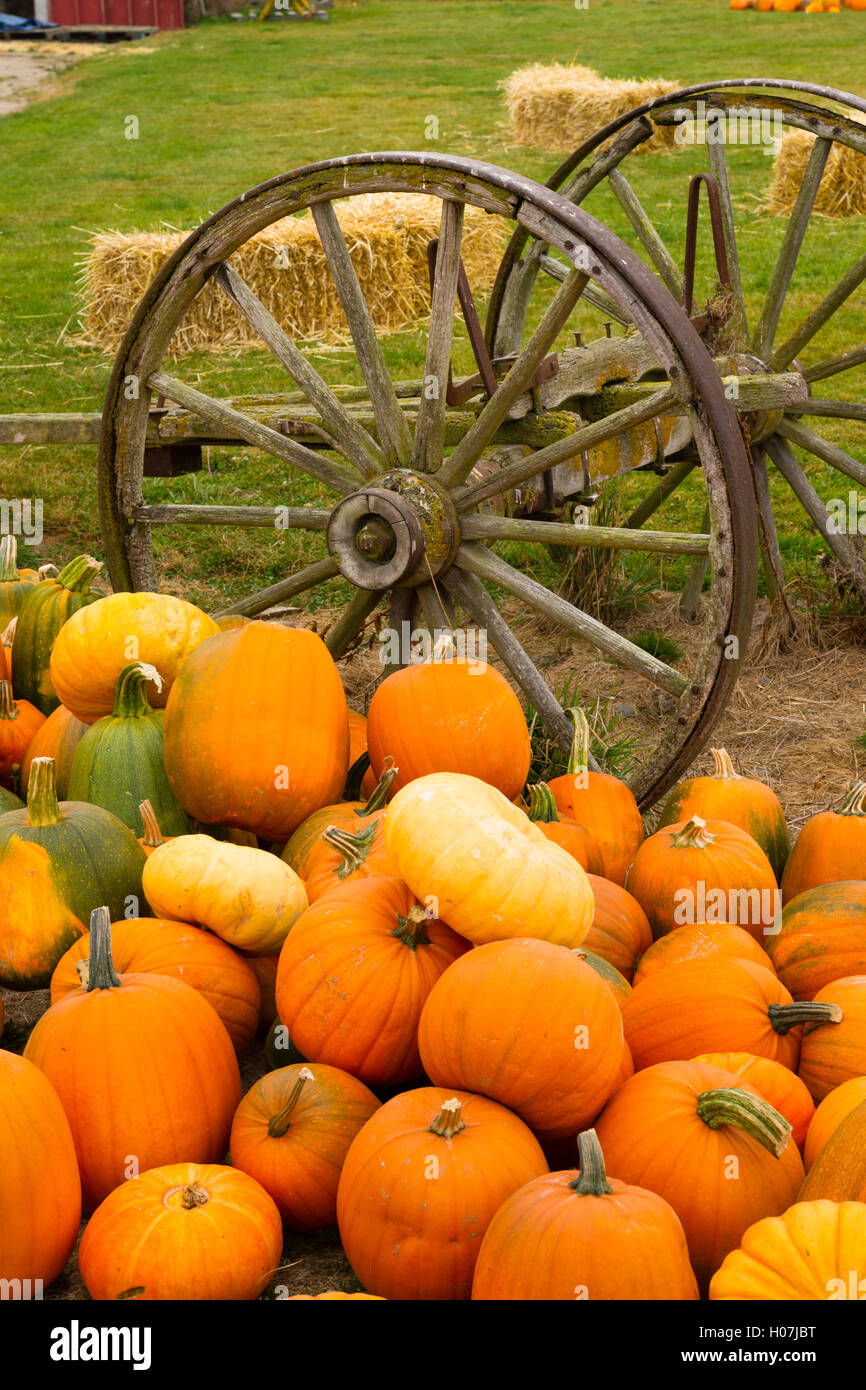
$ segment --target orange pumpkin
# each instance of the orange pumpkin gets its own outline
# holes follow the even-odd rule
[[[350,769],[356,764],[361,756],[367,753],[367,717],[349,708],[348,713],[350,744],[349,753],[349,765]],[[370,767],[368,754],[366,769],[363,774],[359,789],[362,796],[369,798],[377,786],[377,780]]]
[[[804,1150],[804,1163],[807,1173],[844,1119],[866,1099],[866,1075],[845,1081],[828,1093],[816,1108],[807,1133]]]
[[[366,818],[359,829],[353,832],[331,825],[321,833],[317,842],[311,849],[307,862],[307,874],[304,881],[310,905],[344,882],[359,882],[370,877],[400,877],[385,845],[384,824],[385,811],[381,810]]]
[[[384,809],[388,794],[398,770],[389,765],[383,773],[371,796],[364,800],[345,800],[322,808],[312,813],[294,832],[280,855],[304,880],[308,877],[313,853],[321,843],[323,832],[332,827],[354,834],[364,829],[372,817]]]
[[[40,1280],[47,1287],[58,1277],[77,1239],[81,1210],[81,1185],[72,1134],[58,1095],[44,1074],[27,1059],[0,1049],[0,1280]]]
[[[349,740],[346,700],[337,668],[322,640],[313,632],[258,621],[215,634],[187,656],[170,693],[165,713],[164,748],[166,770],[177,799],[199,823],[245,829],[269,841],[282,842],[314,811],[339,799],[347,776]]]
[[[233,1121],[230,1139],[231,1164],[257,1180],[277,1203],[284,1224],[294,1231],[311,1231],[336,1224],[337,1192],[341,1170],[351,1142],[381,1103],[367,1087],[343,1070],[319,1064],[303,1064],[272,1071],[257,1081],[241,1101]]]
[[[729,1253],[711,1281],[709,1296],[711,1301],[824,1301],[863,1297],[861,1290],[866,1286],[866,1205],[859,1202],[812,1201],[801,1198],[782,1215],[761,1220],[746,1231],[738,1248]]]
[[[711,749],[714,765],[713,775],[687,779],[676,786],[668,796],[663,806],[657,829],[686,822],[695,814],[706,820],[720,820],[737,826],[748,833],[763,848],[779,880],[791,849],[783,810],[778,798],[771,788],[758,780],[741,776],[734,768],[731,758],[725,749]]]
[[[804,1034],[800,1057],[799,1073],[816,1102],[820,1102],[832,1090],[846,1081],[866,1075],[866,974],[834,980],[816,993],[814,1003],[830,1011],[831,1015],[823,1024],[808,1029]]]
[[[800,1193],[800,1200],[828,1199],[839,1202],[850,1201],[866,1202],[866,1101],[862,1101],[845,1116],[815,1159],[808,1173]]]
[[[594,917],[581,945],[614,965],[628,981],[632,981],[636,966],[652,943],[652,934],[649,922],[642,908],[635,898],[622,887],[605,878],[588,874],[595,905]]]
[[[529,787],[530,797],[529,818],[549,840],[566,850],[589,874],[602,875],[604,866],[601,854],[591,835],[573,819],[560,817],[552,792],[547,784],[540,783]]]
[[[498,789],[511,800],[518,796],[526,782],[531,756],[529,735],[522,707],[511,686],[497,670],[483,662],[453,658],[411,664],[392,672],[377,688],[370,703],[367,719],[368,746],[373,774],[380,778],[389,754],[398,768],[394,793],[418,777],[437,772],[452,772],[474,776]]]
[[[348,1293],[341,1291],[329,1291],[315,1295],[300,1294],[291,1295],[287,1301],[386,1301],[379,1296],[359,1292],[353,1293]]]
[[[780,1214],[795,1201],[803,1176],[803,1165],[788,1124],[749,1083],[719,1068],[691,1061],[662,1063],[637,1072],[613,1097],[595,1125],[609,1170],[623,1181],[655,1192],[673,1207],[685,1230],[692,1264],[703,1292],[727,1253],[736,1247],[749,1226],[764,1217]]]
[[[456,961],[434,986],[422,1012],[418,1040],[424,1070],[435,1084],[474,1091],[508,1106],[533,1129],[551,1138],[573,1134],[592,1120],[618,1084],[622,1067],[623,1027],[619,1006],[611,990],[575,950],[527,937],[480,945]]]
[[[80,1274],[92,1298],[100,1300],[251,1300],[258,1297],[280,1265],[283,1239],[280,1215],[273,1201],[256,1181],[233,1167],[180,1161],[135,1175],[111,1192],[92,1215],[82,1238],[78,1259]]]
[[[21,768],[27,750],[35,735],[45,720],[45,716],[26,700],[13,700],[11,682],[0,678],[0,785],[10,790],[15,790],[14,768]]]
[[[242,957],[250,967],[259,983],[261,998],[257,1031],[264,1034],[268,1031],[277,1015],[275,992],[279,956],[279,952],[266,956],[249,955],[241,952]]]
[[[91,1211],[129,1175],[166,1162],[180,1162],[183,1155],[193,1162],[213,1162],[224,1154],[233,1114],[240,1098],[240,1073],[230,1039],[214,1010],[192,987],[161,975],[135,974],[118,977],[112,963],[108,909],[97,908],[91,916],[89,985],[72,991],[41,1016],[28,1040],[24,1055],[38,1065],[55,1087],[69,1120],[81,1172],[84,1211]]]
[[[56,791],[60,801],[67,799],[72,764],[77,746],[90,726],[76,718],[65,706],[61,705],[51,712],[35,733],[26,751],[21,767],[21,786],[27,788],[33,760],[38,757],[49,757],[54,760]]]
[[[304,1058],[338,1067],[370,1085],[399,1083],[421,1075],[417,1036],[421,1010],[437,980],[452,962],[466,951],[469,945],[440,921],[429,918],[405,884],[394,878],[373,877],[338,885],[297,919],[281,951],[276,986],[277,1013]]]
[[[781,881],[783,900],[787,903],[807,891],[825,884],[862,879],[866,873],[866,781],[854,782],[838,812],[826,811],[813,816],[804,825],[792,850]]]
[[[17,566],[17,538],[11,534],[5,534],[0,539],[0,631],[5,632],[9,624],[19,613],[31,586],[39,582],[39,575],[31,569],[19,570]]]
[[[472,1287],[472,1300],[547,1301],[698,1300],[699,1294],[682,1225],[672,1207],[655,1193],[606,1176],[603,1154],[594,1130],[579,1135],[580,1170],[549,1173],[532,1180],[505,1201],[491,1222],[482,1241]]]
[[[506,1108],[479,1095],[427,1087],[400,1094],[377,1110],[354,1139],[342,1168],[337,1199],[337,1215],[342,1247],[364,1288],[390,1299],[430,1301],[468,1299],[481,1240],[494,1214],[510,1195],[547,1170],[542,1150],[526,1126]]]
[[[550,780],[549,785],[559,811],[585,828],[595,842],[602,856],[603,875],[621,886],[625,885],[627,872],[644,838],[643,822],[636,800],[627,785],[612,775],[589,770],[590,730],[585,716],[580,709],[571,709],[570,713],[575,723],[575,733],[567,774]]]
[[[773,968],[771,959],[748,931],[727,923],[699,923],[689,926],[677,927],[653,943],[640,959],[634,979],[636,985],[658,972],[682,961],[706,957],[722,956],[750,960],[769,970]]]
[[[715,1066],[747,1080],[792,1126],[792,1137],[798,1148],[803,1151],[808,1129],[815,1114],[815,1106],[804,1084],[795,1073],[781,1063],[746,1052],[713,1052],[699,1055],[695,1060],[702,1063]]]
[[[795,999],[812,999],[823,986],[839,978],[866,972],[866,880],[825,884],[806,891],[786,903],[782,916],[780,933],[768,937],[767,946],[776,971]]]
[[[700,922],[731,923],[746,928],[759,942],[781,913],[778,890],[772,866],[757,842],[742,829],[723,821],[706,821],[695,815],[688,821],[659,830],[642,844],[630,868],[625,886],[645,908],[655,939],[679,926]]]
[[[11,681],[11,650],[17,618],[13,618],[0,636],[0,681]]]

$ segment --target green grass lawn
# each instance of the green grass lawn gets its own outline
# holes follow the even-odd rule
[[[77,319],[76,274],[91,230],[190,228],[249,186],[307,162],[365,150],[427,149],[480,157],[544,181],[561,156],[510,147],[499,82],[512,70],[533,61],[586,62],[610,76],[665,76],[689,83],[750,73],[803,79],[866,91],[866,18],[848,11],[836,16],[731,14],[725,0],[591,0],[585,11],[564,0],[363,3],[334,10],[328,24],[206,22],[194,29],[104,51],[64,77],[59,94],[3,119],[0,164],[0,412],[99,409],[110,363],[104,355],[72,344]],[[210,605],[280,578],[322,545],[318,538],[187,529],[158,537],[159,563],[166,587]],[[62,561],[84,548],[100,555],[93,448],[0,449],[0,495],[41,497],[45,506],[46,553]],[[215,473],[146,483],[147,500],[250,502],[313,501],[317,487],[293,482],[289,498],[267,457],[243,450],[219,450]],[[741,257],[756,288],[767,287],[783,223],[758,211],[772,163],[761,148],[736,150],[734,201],[741,215]],[[784,328],[815,304],[862,249],[862,218],[820,220],[806,242]],[[673,250],[682,251],[687,177],[705,164],[699,150],[630,160],[628,174]],[[184,358],[178,374],[214,394],[280,390],[282,373],[266,353]],[[780,483],[777,496],[785,558],[794,568],[814,560],[815,542]],[[823,356],[863,341],[861,293],[835,319],[812,356]],[[417,375],[423,361],[424,333],[403,332],[385,340],[386,358],[397,376]],[[663,517],[674,526],[699,524],[697,489],[684,490]],[[622,234],[629,228],[609,190],[593,195],[586,207]],[[821,421],[825,433],[866,459],[856,427]],[[344,354],[324,353],[315,362],[331,381],[352,380]],[[810,464],[817,490],[831,496],[836,476]],[[850,373],[844,389],[862,398],[862,375]],[[430,115],[439,119],[439,141],[424,141]],[[139,139],[125,139],[125,119],[138,117]],[[660,577],[675,584],[682,574],[671,566]],[[641,477],[629,482],[631,492],[650,485]]]

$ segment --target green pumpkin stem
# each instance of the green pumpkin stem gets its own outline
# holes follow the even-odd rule
[[[38,567],[37,571],[39,578],[39,582],[49,579],[58,579],[60,572],[57,566],[50,562]]]
[[[399,770],[394,764],[393,760],[389,755],[385,761],[382,773],[376,787],[367,802],[362,809],[356,811],[356,815],[361,818],[371,815],[386,806],[388,795]]]
[[[18,581],[17,556],[17,538],[11,534],[5,534],[0,541],[0,582],[13,582]]]
[[[145,692],[145,685],[149,682],[154,684],[158,692],[162,690],[162,679],[154,666],[140,662],[134,662],[123,667],[118,676],[115,689],[114,717],[131,718],[141,718],[147,716],[152,709]]]
[[[270,1117],[268,1124],[268,1135],[273,1138],[283,1137],[289,1129],[291,1113],[308,1081],[314,1080],[314,1076],[308,1067],[301,1067],[296,1082],[286,1102],[280,1110]]]
[[[429,1127],[429,1131],[440,1137],[450,1139],[466,1127],[465,1122],[462,1117],[462,1103],[455,1097],[444,1102],[439,1113]]]
[[[781,1035],[788,1033],[792,1028],[801,1024],[817,1027],[830,1023],[836,1024],[842,1021],[843,1011],[839,1005],[831,1003],[808,1001],[803,1001],[785,1005],[771,1004],[768,1009],[769,1020],[774,1030]]]
[[[779,1158],[788,1144],[792,1129],[791,1124],[764,1099],[735,1088],[721,1088],[700,1093],[697,1100],[697,1115],[713,1130],[729,1125],[733,1125],[761,1143],[763,1147]]]
[[[548,784],[541,781],[541,783],[529,785],[530,803],[528,815],[531,822],[552,823],[557,823],[560,819],[554,796]]]
[[[343,800],[353,802],[360,800],[361,796],[361,784],[370,766],[369,752],[365,750],[349,768],[343,794]]]
[[[861,780],[851,783],[847,797],[837,813],[841,815],[862,816],[866,815],[866,781]]]
[[[709,833],[706,827],[706,821],[698,815],[693,815],[673,839],[672,846],[679,848],[692,848],[703,849],[715,842],[715,837]]]
[[[578,1195],[602,1196],[611,1194],[613,1190],[607,1179],[602,1151],[595,1129],[590,1129],[578,1135],[579,1176],[568,1185]]]
[[[328,826],[322,835],[322,841],[340,853],[343,862],[337,871],[337,878],[342,879],[362,866],[373,844],[378,827],[378,821],[366,827],[354,835],[335,826]]]
[[[167,842],[162,833],[150,800],[146,800],[139,804],[139,811],[143,827],[142,842],[149,848],[157,848]]]
[[[30,769],[27,793],[28,827],[43,827],[58,824],[62,819],[62,814],[56,791],[55,768],[54,759],[49,757],[33,758]]]
[[[205,1205],[209,1200],[209,1194],[202,1188],[194,1184],[183,1187],[181,1198],[184,1209],[191,1210],[197,1207]]]
[[[398,939],[411,950],[415,950],[418,946],[430,944],[430,939],[426,931],[428,916],[424,908],[419,905],[415,905],[410,910],[407,916],[398,915],[398,926],[391,934]]]
[[[726,780],[742,780],[740,774],[736,772],[729,754],[724,748],[711,748],[710,752],[714,761],[714,777]]]
[[[72,591],[85,592],[90,588],[91,582],[100,572],[102,568],[101,562],[88,555],[81,555],[70,561],[60,572],[55,581],[59,586]]]
[[[589,771],[590,735],[589,724],[583,711],[576,706],[567,710],[566,714],[573,720],[575,731],[571,747],[567,771],[569,775],[574,775],[586,779]]]
[[[111,950],[111,931],[110,912],[108,907],[104,906],[92,910],[90,920],[90,946],[89,967],[87,988],[88,992],[98,989],[108,989],[120,987],[121,981],[115,970]]]
[[[18,713],[17,706],[13,698],[11,682],[5,680],[0,682],[0,719],[7,720],[16,720]]]
[[[13,645],[15,633],[17,627],[18,619],[17,614],[9,622],[2,634],[0,641],[4,647],[9,648]]]

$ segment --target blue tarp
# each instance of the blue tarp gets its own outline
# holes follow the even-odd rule
[[[0,31],[43,30],[58,27],[55,23],[39,20],[32,17],[22,17],[8,14],[0,13]]]

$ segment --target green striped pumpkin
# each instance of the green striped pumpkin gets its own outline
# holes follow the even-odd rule
[[[101,597],[89,587],[101,568],[101,563],[83,554],[69,562],[56,578],[46,578],[40,583],[30,586],[19,611],[12,654],[12,682],[16,698],[28,700],[47,716],[61,704],[50,679],[50,656],[57,634],[71,614]]]
[[[4,632],[11,620],[18,615],[28,594],[39,582],[40,575],[34,570],[19,571],[17,564],[17,541],[15,536],[8,534],[0,538],[0,633]]]

